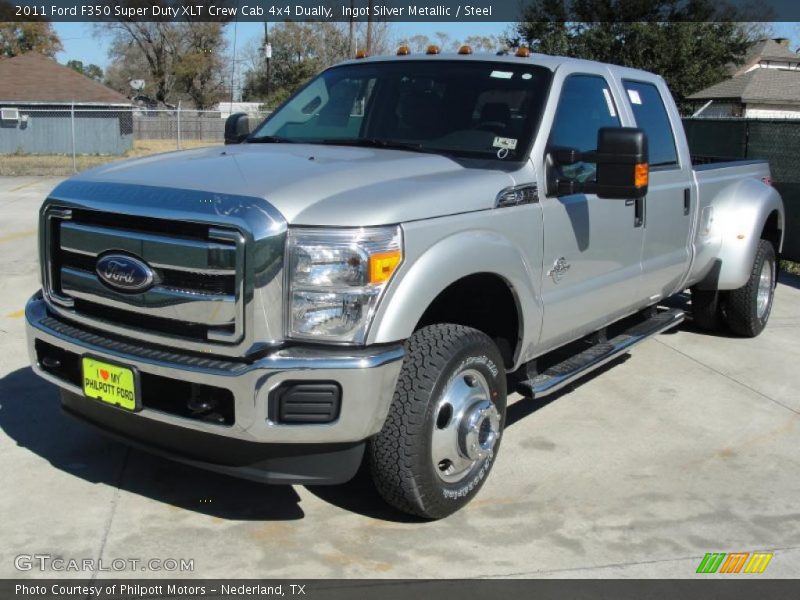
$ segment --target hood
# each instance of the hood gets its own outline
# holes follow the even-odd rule
[[[262,198],[278,209],[290,224],[345,226],[356,223],[363,226],[389,224],[492,208],[499,190],[514,184],[513,176],[499,170],[467,168],[444,156],[396,150],[298,144],[242,144],[170,153],[114,163],[87,171],[77,176],[76,180],[155,186],[234,194]]]

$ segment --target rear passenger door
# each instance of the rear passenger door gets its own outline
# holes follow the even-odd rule
[[[681,162],[668,110],[672,109],[675,119],[679,118],[670,96],[669,104],[664,102],[660,87],[666,89],[664,84],[628,79],[622,81],[636,126],[644,130],[648,138],[650,171],[648,193],[645,200],[644,213],[644,238],[642,256],[642,292],[650,303],[657,301],[676,292],[683,281],[690,259],[689,244],[692,214],[695,203],[691,181],[691,166],[688,159]]]

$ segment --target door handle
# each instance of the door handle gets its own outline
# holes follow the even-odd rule
[[[686,217],[690,214],[691,206],[691,192],[690,188],[684,188],[683,205],[683,213]]]

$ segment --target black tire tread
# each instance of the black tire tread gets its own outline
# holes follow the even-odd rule
[[[465,326],[453,324],[437,324],[417,330],[406,343],[406,353],[390,410],[381,432],[371,440],[368,453],[373,480],[377,489],[386,502],[401,511],[427,519],[440,518],[452,511],[442,512],[428,490],[419,484],[415,476],[415,466],[428,458],[419,455],[425,451],[424,445],[420,443],[420,434],[424,431],[429,404],[428,400],[434,391],[439,375],[455,352],[470,343],[493,344],[492,340],[482,332]]]
[[[773,270],[777,268],[774,248],[768,240],[760,239],[755,258],[748,281],[743,287],[728,292],[723,313],[726,324],[733,333],[745,337],[754,337],[760,334],[765,325],[757,316],[753,307],[754,299],[756,295],[762,266],[765,260],[771,260],[773,264]]]

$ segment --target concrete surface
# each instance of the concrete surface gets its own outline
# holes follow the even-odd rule
[[[748,340],[699,334],[688,325],[640,345],[630,356],[547,403],[511,401],[508,429],[493,474],[477,499],[460,513],[435,524],[410,521],[384,507],[363,476],[339,488],[268,487],[208,473],[130,450],[78,425],[60,413],[55,388],[32,376],[24,349],[23,304],[38,285],[35,233],[37,206],[57,179],[0,178],[0,341],[0,515],[0,577],[42,575],[37,571],[17,572],[13,557],[22,554],[48,554],[65,558],[103,559],[106,568],[113,559],[193,558],[195,571],[184,576],[213,577],[692,577],[705,552],[770,551],[776,554],[763,577],[800,576],[800,394],[800,279],[783,277],[769,327],[760,338]],[[127,572],[127,576],[175,576],[176,572]],[[111,577],[95,567],[91,576]]]

